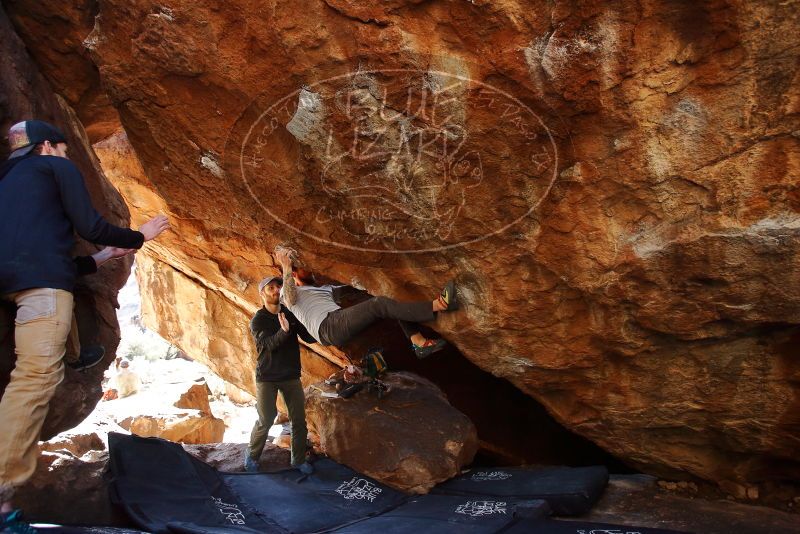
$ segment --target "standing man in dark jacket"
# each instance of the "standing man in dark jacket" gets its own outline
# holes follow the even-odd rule
[[[50,399],[64,375],[63,359],[73,311],[73,288],[76,276],[76,267],[70,254],[74,243],[73,231],[95,244],[138,249],[144,242],[155,238],[169,226],[166,217],[160,215],[144,224],[138,232],[109,224],[94,210],[80,171],[66,156],[67,147],[64,135],[56,128],[46,122],[33,120],[16,124],[8,131],[12,154],[0,171],[0,298],[17,306],[15,325],[16,364],[0,403],[0,531],[20,529],[19,512],[12,510],[11,499],[16,488],[30,478],[36,467],[38,452],[37,444]]]
[[[257,404],[258,418],[252,430],[249,446],[245,454],[245,471],[258,472],[258,460],[263,450],[269,430],[277,414],[276,400],[277,394],[281,394],[287,407],[292,427],[291,452],[291,464],[305,474],[313,473],[313,468],[306,458],[307,429],[304,406],[305,401],[303,388],[300,379],[301,371],[298,335],[307,343],[316,343],[316,341],[290,311],[279,303],[282,277],[274,276],[263,279],[259,285],[259,292],[264,305],[251,320],[250,327],[258,353],[256,378],[257,384]]]

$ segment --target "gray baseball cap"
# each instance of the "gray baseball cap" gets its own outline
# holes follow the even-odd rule
[[[44,121],[36,120],[28,120],[15,124],[10,128],[8,133],[9,145],[12,152],[9,157],[9,159],[22,156],[30,152],[37,144],[49,140],[52,144],[66,142],[64,134],[56,127]]]
[[[282,277],[278,276],[273,276],[265,278],[259,283],[259,294],[270,282],[277,281],[281,286],[282,284]]]

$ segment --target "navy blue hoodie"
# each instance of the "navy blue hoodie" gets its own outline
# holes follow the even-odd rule
[[[73,291],[76,275],[76,266],[70,254],[74,244],[74,230],[87,241],[97,244],[127,248],[141,248],[145,237],[139,232],[112,225],[100,216],[93,207],[81,174],[73,162],[65,158],[32,154],[9,160],[0,167],[0,295],[32,288],[52,288]]]

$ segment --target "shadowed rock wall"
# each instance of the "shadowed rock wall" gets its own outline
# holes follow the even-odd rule
[[[423,1],[364,2],[304,0],[298,2],[89,0],[82,2],[6,2],[16,28],[51,84],[77,112],[107,172],[131,205],[135,223],[161,209],[169,213],[176,231],[145,251],[152,265],[140,279],[150,300],[144,320],[236,384],[249,389],[252,352],[242,321],[257,305],[256,282],[276,269],[268,252],[278,242],[291,241],[310,267],[335,279],[399,299],[430,298],[451,276],[459,279],[465,311],[441,317],[435,327],[472,362],[539,400],[560,423],[637,467],[652,473],[740,483],[798,480],[800,284],[797,272],[800,208],[797,188],[800,123],[798,12],[791,4],[768,2]]]

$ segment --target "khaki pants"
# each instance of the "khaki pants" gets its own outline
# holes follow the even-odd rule
[[[69,334],[66,343],[66,348],[64,358],[65,363],[69,364],[73,364],[79,361],[80,357],[81,347],[79,336],[79,332],[76,317],[73,313]],[[6,330],[9,326],[5,324],[4,325],[6,317],[2,317],[0,320],[0,338],[9,334]],[[12,313],[12,319],[9,320],[9,325],[13,318],[13,311]]]
[[[48,411],[48,404],[64,375],[63,357],[72,319],[73,309],[73,296],[69,291],[47,288],[36,288],[9,294],[0,297],[16,303],[15,338],[16,364],[11,374],[10,381],[0,401],[0,503],[10,500],[16,487],[24,483],[35,471],[38,454],[37,444],[42,426]]]
[[[66,348],[64,357],[64,361],[68,364],[73,364],[79,361],[81,348],[78,327],[75,315],[73,312],[69,334],[66,343]]]
[[[295,466],[305,462],[307,431],[304,406],[305,400],[303,388],[300,379],[277,382],[257,382],[257,409],[259,417],[252,430],[248,451],[249,456],[257,462],[263,451],[269,430],[272,425],[277,414],[276,400],[278,392],[283,397],[292,426],[291,443],[291,464]]]

